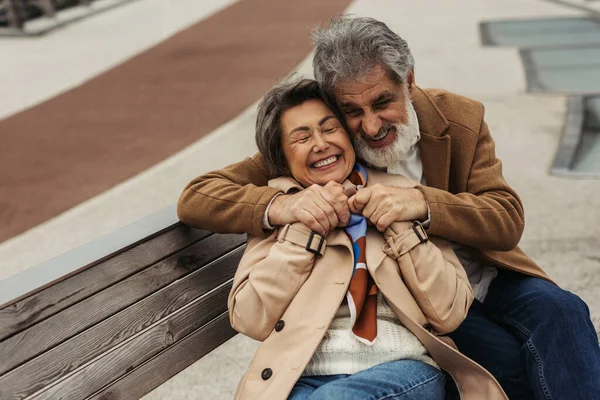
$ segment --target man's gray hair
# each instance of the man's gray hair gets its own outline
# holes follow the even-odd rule
[[[333,17],[329,27],[316,27],[313,32],[313,42],[316,47],[313,62],[314,76],[328,96],[333,96],[335,85],[341,82],[353,81],[361,78],[375,66],[380,65],[385,69],[391,79],[400,83],[405,82],[409,70],[414,70],[414,59],[406,41],[389,29],[385,23],[372,18],[344,16]]]

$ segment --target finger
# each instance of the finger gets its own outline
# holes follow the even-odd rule
[[[326,230],[329,231],[335,227],[338,223],[337,218],[333,209],[329,204],[322,199],[316,197],[313,202],[305,207],[303,208],[313,215]]]
[[[363,215],[370,221],[373,226],[377,226],[378,221],[381,215],[385,214],[386,212],[382,202],[374,202],[372,198],[370,203],[363,210]]]
[[[330,229],[330,225],[328,219],[324,217],[324,214],[321,209],[317,208],[313,208],[315,209],[305,209],[304,211],[308,212],[318,223],[321,228],[316,232],[323,233],[328,232]]]
[[[394,221],[395,223],[395,217],[394,213],[388,212],[389,213],[385,213],[380,217],[375,225],[378,231],[382,232],[383,233]]]
[[[336,208],[336,214],[337,212],[339,223],[338,221],[338,226],[347,226],[350,220],[350,210],[347,203],[342,203],[344,204],[340,204],[338,208]]]
[[[371,198],[371,192],[369,188],[366,188],[358,190],[354,196],[351,196],[354,198],[353,202],[356,212],[361,213],[366,205],[368,204]]]
[[[368,219],[370,220],[377,209],[379,205],[379,199],[373,196],[371,196],[369,200],[363,208],[362,211],[362,215]]]
[[[344,192],[343,188],[340,184],[329,182],[325,187],[327,188],[322,193],[323,197],[333,208],[339,222],[338,225],[345,225],[348,223],[350,216],[350,212],[348,204],[348,198]]]
[[[339,183],[334,181],[330,181],[323,187],[328,188],[341,188],[343,192],[343,185],[342,185]]]
[[[362,214],[367,218],[375,225],[375,221],[379,219],[383,213],[385,213],[387,208],[391,208],[390,196],[393,194],[390,192],[390,188],[379,184],[375,184],[371,189],[371,195],[369,201],[364,208]]]
[[[332,229],[337,226],[339,222],[336,211],[332,205],[325,199],[319,194],[317,194],[314,199],[314,204],[320,211],[312,209],[319,214],[312,214],[320,220],[322,218],[327,220],[328,228]],[[323,223],[324,221],[320,221]]]
[[[377,226],[378,222],[383,215],[395,211],[390,206],[388,202],[383,199],[379,201],[373,201],[373,197],[372,200],[368,206],[363,210],[363,214],[364,212],[370,213],[369,217],[368,217],[374,226]],[[372,212],[366,208],[371,204],[375,204],[375,208]]]
[[[338,219],[334,209],[321,195],[322,187],[317,185],[313,185],[303,192],[302,200],[295,205],[300,209],[304,209],[313,215],[319,222],[322,225],[328,230],[329,230],[338,225]]]
[[[320,222],[320,221],[315,218],[313,214],[303,209],[304,210],[299,210],[298,215],[298,220],[307,226],[313,231],[317,232],[323,236],[327,235],[328,231]]]
[[[351,213],[360,214],[360,210],[358,210],[355,204],[355,194],[348,199],[348,206]]]
[[[329,205],[334,209],[335,203],[340,200],[338,198],[341,193],[343,196],[343,190],[341,186],[335,182],[330,182],[324,186],[321,186],[314,184],[309,188],[312,195],[316,198],[324,200],[322,202],[317,200],[320,207],[323,208],[323,202],[327,203]]]

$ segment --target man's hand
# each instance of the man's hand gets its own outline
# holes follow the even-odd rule
[[[342,185],[332,181],[324,186],[313,185],[297,193],[290,195],[282,195],[275,198],[269,209],[268,216],[269,223],[274,226],[279,226],[296,222],[301,222],[308,226],[311,230],[315,231],[324,236],[330,231],[338,226],[344,226],[348,223],[350,215],[348,203],[348,197],[344,194],[344,190]]]
[[[425,221],[427,218],[428,207],[423,193],[417,189],[411,188],[401,188],[383,185],[379,184],[375,184],[359,190],[356,194],[349,198],[348,202],[351,212],[361,214],[371,222],[380,232],[384,232],[391,223],[395,221],[412,221],[416,220]]]

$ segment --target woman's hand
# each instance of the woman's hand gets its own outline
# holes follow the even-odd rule
[[[378,184],[374,184],[358,190],[357,193],[348,199],[349,208],[351,212],[361,214],[371,222],[380,232],[384,232],[394,221],[412,221],[417,220],[424,221],[427,219],[428,207],[423,193],[417,189],[411,188],[402,188]]]
[[[289,195],[283,195],[276,197],[269,209],[268,216],[269,223],[274,226],[282,226],[290,223],[301,222],[308,226],[312,230],[324,236],[325,236],[332,230],[339,226],[344,226],[349,222],[350,212],[347,197],[341,184],[332,181],[323,186],[313,185],[297,193]]]

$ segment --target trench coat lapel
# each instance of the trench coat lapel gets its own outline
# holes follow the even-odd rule
[[[412,101],[416,112],[422,139],[418,142],[423,165],[424,175],[428,186],[447,191],[449,184],[450,161],[451,149],[451,141],[449,136],[445,134],[449,126],[449,122],[435,105],[430,97],[421,89],[417,87],[414,91]]]
[[[335,229],[328,234],[326,238],[327,247],[340,246],[346,248],[349,252],[353,254],[353,250],[351,240],[343,229]]]
[[[380,267],[383,261],[387,256],[382,249],[385,243],[385,238],[384,240],[383,235],[379,232],[373,227],[369,226],[367,230],[366,241],[366,249],[365,254],[367,267],[371,275],[374,276],[375,271]]]

